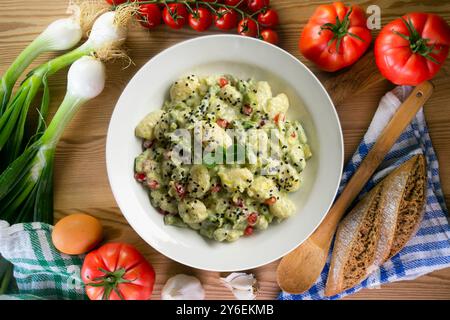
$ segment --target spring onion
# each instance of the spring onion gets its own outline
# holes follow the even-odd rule
[[[58,51],[70,49],[74,46],[81,40],[83,32],[79,22],[72,17],[60,19],[53,22],[38,36],[23,50],[4,74],[1,79],[0,88],[0,116],[4,112],[12,92],[13,87],[20,76],[36,57],[44,52],[53,51]]]
[[[47,82],[47,78],[58,71],[68,66],[81,57],[95,54],[102,57],[105,61],[108,57],[115,55],[118,49],[125,40],[127,33],[127,26],[131,10],[126,8],[122,11],[108,12],[104,13],[97,18],[94,23],[88,39],[85,43],[70,52],[49,61],[33,70],[23,82],[11,101],[8,105],[5,112],[0,118],[0,149],[2,152],[2,156],[0,160],[0,168],[4,168],[18,157],[24,149],[24,133],[25,123],[30,105],[37,94],[41,86],[43,86],[43,94],[39,111],[40,117],[38,124],[36,133],[32,141],[36,141],[45,129],[45,120],[48,110],[50,94]]]
[[[25,150],[23,154],[10,164],[0,176],[0,219],[5,220],[12,224],[17,222],[38,221],[53,223],[53,181],[52,183],[54,157],[56,146],[66,126],[82,105],[100,94],[104,87],[105,79],[105,69],[103,63],[91,56],[84,56],[75,62],[69,69],[67,90],[63,101],[48,127],[40,138]]]

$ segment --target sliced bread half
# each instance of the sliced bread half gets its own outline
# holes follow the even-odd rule
[[[325,295],[331,296],[352,287],[366,277],[368,268],[372,265],[379,239],[381,219],[380,209],[384,206],[380,203],[382,200],[382,184],[379,184],[366,195],[342,221],[339,226],[337,232],[333,250],[331,263],[325,290]]]
[[[389,258],[401,250],[417,229],[421,220],[425,201],[426,183],[426,168],[424,155],[416,155],[394,171],[370,191],[341,222],[337,231],[328,278],[325,290],[327,296],[333,295],[352,287],[362,281],[372,272]]]

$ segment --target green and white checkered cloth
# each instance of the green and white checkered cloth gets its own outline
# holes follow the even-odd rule
[[[87,299],[84,286],[80,274],[82,264],[83,260],[83,256],[73,256],[60,253],[53,245],[51,238],[52,226],[44,223],[22,223],[9,226],[7,222],[0,220],[0,254],[14,265],[14,277],[17,284],[17,292],[11,292],[11,294],[0,296],[0,299],[68,299],[83,300]]]

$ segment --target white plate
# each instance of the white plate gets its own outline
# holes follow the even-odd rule
[[[339,120],[331,100],[323,87],[310,70],[294,57],[280,48],[252,38],[229,35],[214,35],[201,37],[180,43],[163,51],[148,62],[140,69],[126,87],[117,103],[109,125],[106,149],[108,176],[114,196],[122,212],[135,231],[149,244],[164,255],[183,264],[202,269],[214,271],[234,271],[254,268],[278,259],[298,246],[314,231],[326,214],[335,196],[341,176],[343,160],[343,140]],[[141,141],[134,136],[134,128],[147,113],[160,108],[167,96],[170,85],[181,76],[190,73],[204,75],[224,73],[232,74],[245,79],[250,77],[270,82],[274,95],[283,92],[287,94],[291,103],[289,118],[301,120],[307,133],[313,154],[303,174],[305,182],[301,190],[290,195],[298,209],[295,215],[281,223],[272,225],[266,230],[232,243],[219,243],[206,240],[193,230],[164,225],[163,218],[150,204],[147,193],[134,179],[133,165],[135,157],[141,152]]]

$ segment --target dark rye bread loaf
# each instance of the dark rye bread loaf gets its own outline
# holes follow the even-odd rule
[[[328,297],[355,286],[364,279],[390,257],[400,251],[417,229],[421,220],[425,201],[426,181],[426,170],[425,160],[422,155],[417,155],[406,162],[378,184],[365,196],[361,200],[341,222],[337,231],[325,292]]]

